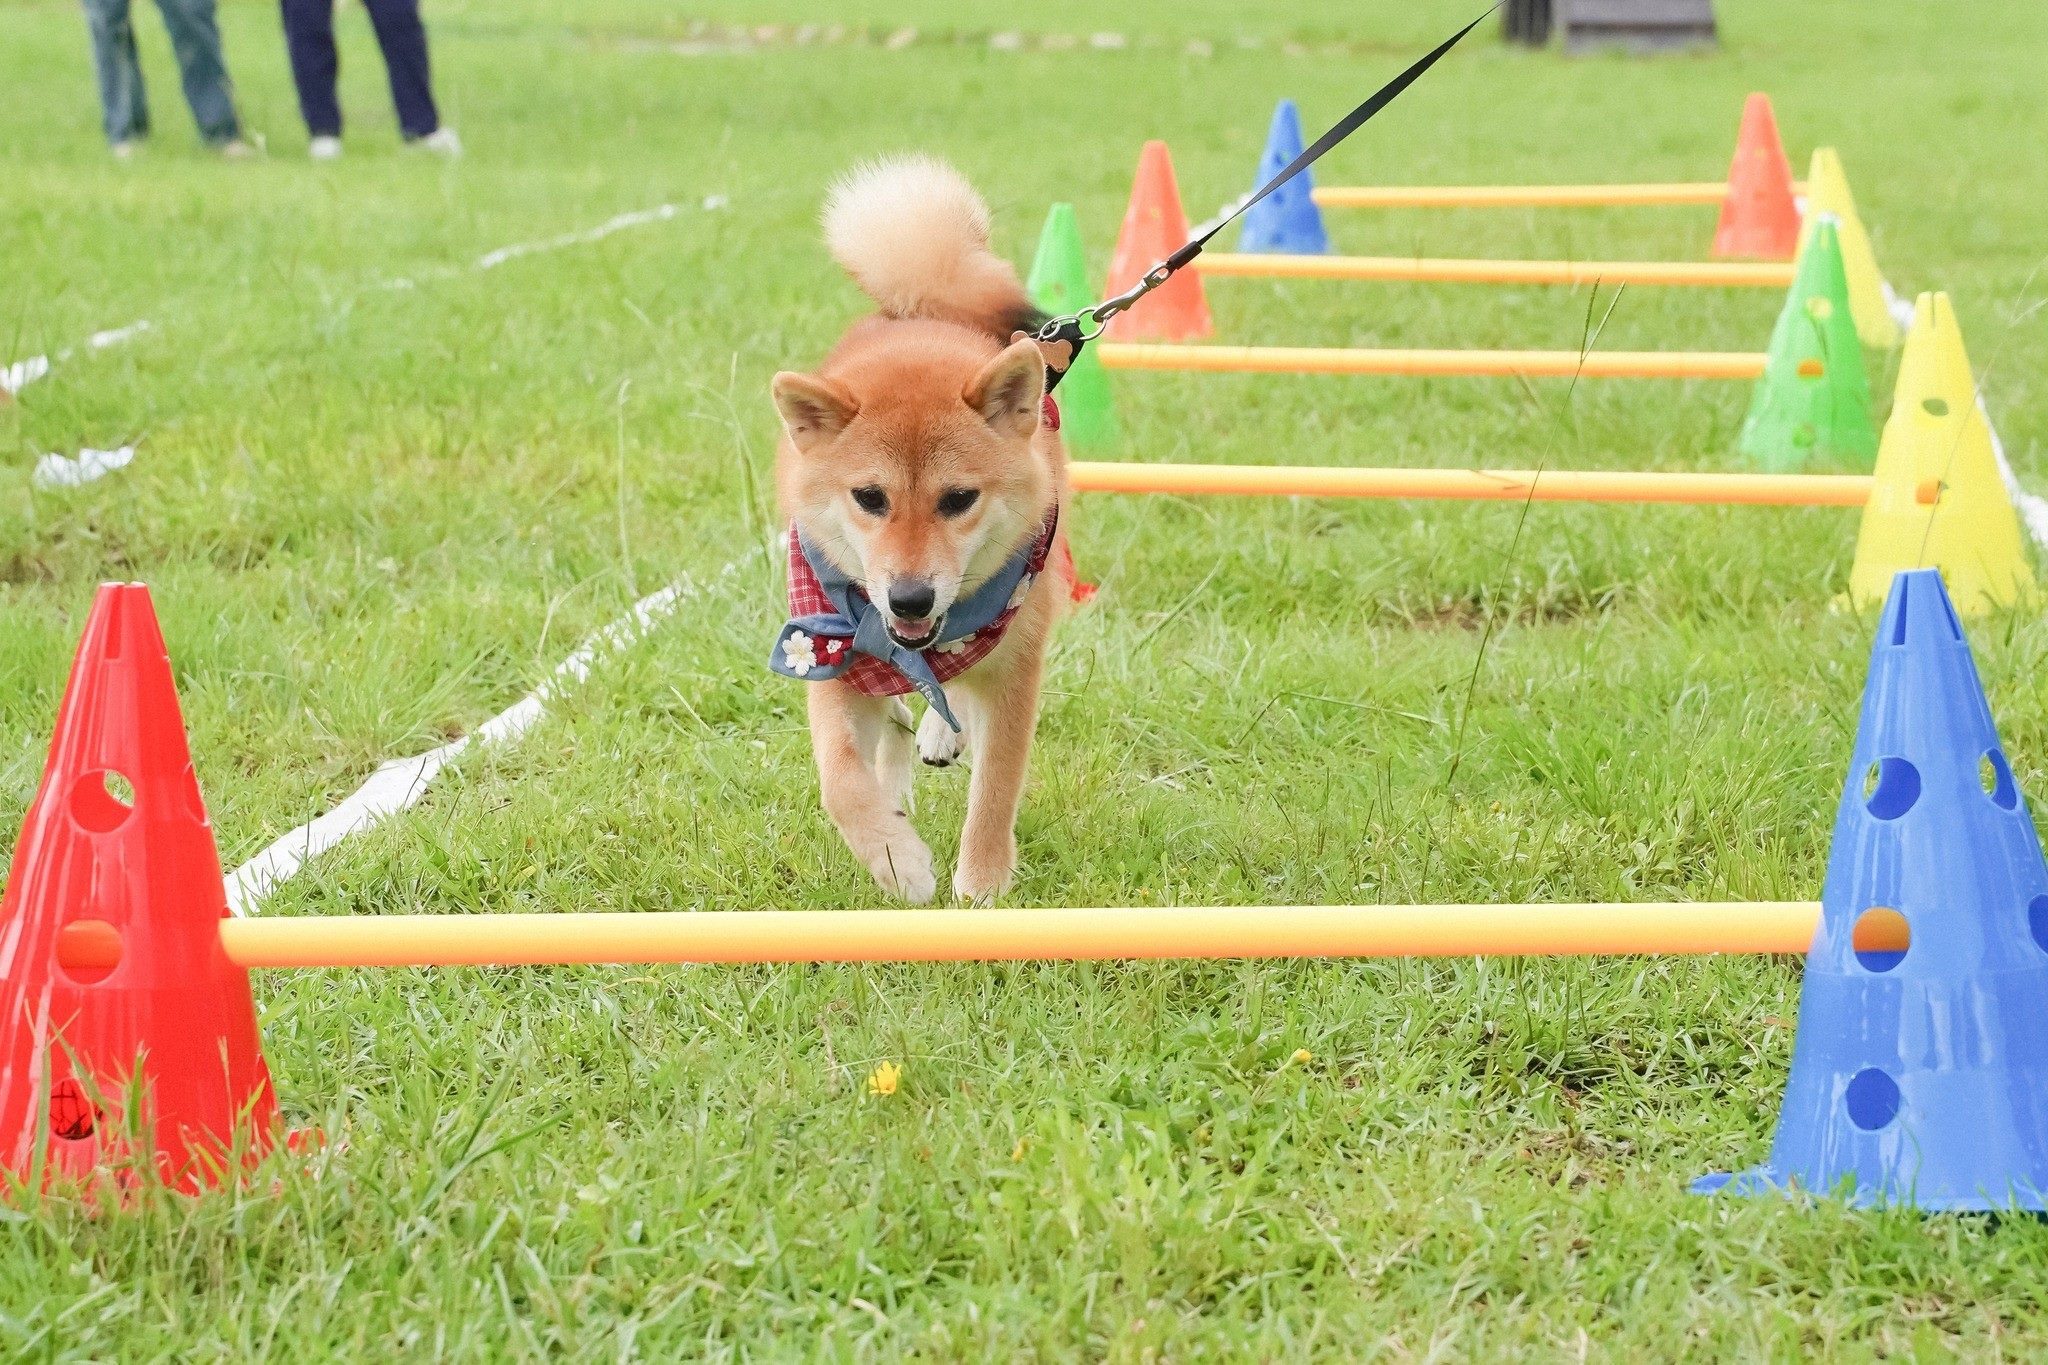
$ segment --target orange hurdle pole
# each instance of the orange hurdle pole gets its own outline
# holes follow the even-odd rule
[[[1553,471],[1275,466],[1076,462],[1070,465],[1070,482],[1077,491],[1195,495],[1255,495],[1403,499],[1861,507],[1868,501],[1876,480],[1870,475],[1830,475],[1557,470]]]
[[[1435,376],[1615,377],[1652,378],[1753,379],[1762,374],[1766,358],[1763,352],[1597,352],[1513,350],[1444,350],[1201,346],[1102,342],[1095,347],[1103,366],[1113,369],[1180,370],[1218,372]]]
[[[1302,906],[512,914],[224,919],[220,938],[228,960],[245,969],[692,962],[753,963],[1271,958],[1414,956],[1804,953],[1813,939],[1821,907],[1815,901],[1618,904]],[[87,920],[67,925],[59,941],[59,961],[71,969],[106,967],[119,960],[121,942],[109,923]],[[1904,922],[1874,924],[1857,941],[1864,948],[1903,950]]]
[[[1729,189],[1725,181],[1708,182],[1650,183],[1594,185],[1456,186],[1323,186],[1313,190],[1313,202],[1322,207],[1371,208],[1585,207],[1693,204],[1722,203]],[[1795,193],[1805,193],[1804,183],[1794,182]]]
[[[1794,264],[1769,262],[1692,262],[1516,260],[1318,255],[1210,253],[1195,257],[1194,267],[1206,276],[1397,282],[1434,282],[1577,286],[1597,284],[1650,286],[1790,288],[1795,272]]]

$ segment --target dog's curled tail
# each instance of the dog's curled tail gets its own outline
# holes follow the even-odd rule
[[[1031,304],[1013,266],[990,249],[990,210],[961,174],[942,161],[922,155],[879,160],[854,168],[831,188],[823,213],[825,239],[832,255],[888,317],[938,319],[986,331],[1006,342],[1014,330],[1034,328],[1043,317]]]

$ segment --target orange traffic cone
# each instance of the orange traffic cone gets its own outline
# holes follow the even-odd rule
[[[1781,145],[1770,100],[1762,93],[1752,93],[1747,99],[1711,254],[1716,257],[1740,257],[1790,261],[1796,254],[1801,225],[1789,162]]]
[[[1189,224],[1182,206],[1168,148],[1164,142],[1155,140],[1144,144],[1129,204],[1109,269],[1107,292],[1112,297],[1134,287],[1151,268],[1185,244],[1189,236]],[[1117,340],[1182,341],[1210,336],[1214,330],[1198,272],[1185,269],[1108,324],[1106,334]]]
[[[0,1169],[24,1184],[89,1183],[105,1175],[126,1182],[151,1171],[170,1187],[193,1192],[260,1158],[272,1143],[278,1110],[262,1054],[247,973],[226,960],[219,933],[227,906],[217,849],[195,780],[166,650],[145,586],[102,586],[85,628],[41,786],[29,810],[0,908]]]

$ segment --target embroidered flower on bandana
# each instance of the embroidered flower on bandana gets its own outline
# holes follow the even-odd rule
[[[1022,604],[1032,587],[1036,576],[1028,573],[1021,578],[1008,603],[1007,610],[1015,610]]]
[[[935,646],[936,651],[942,654],[955,655],[964,652],[976,639],[978,632],[971,632],[964,637]]]
[[[785,666],[799,677],[805,676],[818,663],[813,638],[799,630],[790,633],[782,642]]]
[[[847,643],[843,640],[834,638],[825,641],[826,652],[836,661],[837,657],[844,651]]]

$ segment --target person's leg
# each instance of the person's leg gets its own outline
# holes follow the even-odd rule
[[[129,0],[84,0],[83,6],[91,36],[103,114],[103,128],[110,144],[118,147],[147,134],[149,121],[145,94],[131,22]]]
[[[420,19],[418,0],[365,0],[384,58],[391,90],[404,138],[412,141],[435,133],[441,125],[431,90],[428,51],[425,31]]]
[[[337,98],[338,55],[333,32],[333,0],[281,0],[282,19],[301,112],[310,134],[315,137],[338,137],[342,130],[342,117]]]
[[[215,15],[215,0],[158,0],[181,72],[184,93],[204,141],[216,145],[236,141],[241,133]]]

